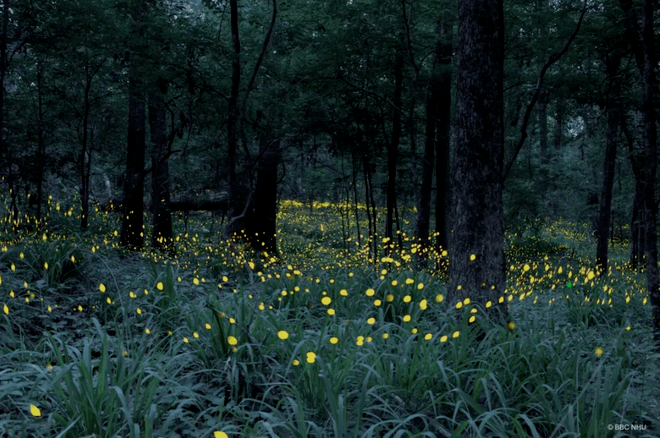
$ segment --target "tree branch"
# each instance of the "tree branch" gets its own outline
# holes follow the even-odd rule
[[[577,35],[584,17],[587,11],[586,2],[581,14],[576,27],[572,34],[561,51],[551,55],[548,60],[542,68],[538,78],[535,90],[531,100],[526,109],[522,125],[520,131],[521,135],[513,155],[512,157],[505,167],[502,177],[502,184],[506,179],[510,170],[514,163],[527,137],[527,126],[533,109],[539,98],[544,77],[547,72],[547,70],[567,52],[571,44]]]
[[[273,6],[273,11],[269,28],[264,39],[261,51],[258,58],[241,104],[239,120],[239,132],[242,144],[247,157],[250,158],[250,154],[247,145],[247,141],[244,129],[244,121],[247,102],[249,95],[252,90],[260,67],[263,61],[276,22],[277,12],[277,0],[272,0]]]

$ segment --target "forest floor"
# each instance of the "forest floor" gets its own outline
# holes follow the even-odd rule
[[[176,221],[176,258],[152,253],[128,253],[118,247],[118,214],[95,212],[89,231],[79,235],[73,213],[52,208],[49,231],[30,236],[3,235],[0,263],[0,437],[321,437],[569,437],[660,436],[660,353],[652,351],[651,314],[643,275],[627,269],[625,242],[613,244],[609,273],[598,277],[592,267],[595,243],[586,226],[562,221],[531,224],[507,235],[507,302],[511,321],[506,328],[489,321],[488,310],[469,301],[447,302],[446,254],[431,253],[427,269],[417,267],[418,246],[403,231],[393,243],[379,237],[375,245],[381,254],[375,261],[370,251],[374,244],[361,237],[349,207],[322,202],[309,205],[287,200],[280,205],[278,239],[280,258],[253,254],[241,244],[223,241],[215,218],[205,214]],[[393,245],[390,257],[382,257],[385,245]],[[403,219],[403,229],[413,227]]]

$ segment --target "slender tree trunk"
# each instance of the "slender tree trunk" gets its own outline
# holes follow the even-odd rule
[[[143,210],[145,150],[145,102],[140,90],[140,81],[133,70],[132,76],[129,80],[129,98],[126,176],[124,184],[124,215],[120,239],[120,244],[134,250],[141,250],[144,245],[144,227]]]
[[[657,215],[657,206],[655,202],[655,186],[657,166],[657,133],[655,107],[655,89],[656,81],[655,70],[656,64],[655,43],[653,25],[653,15],[654,9],[653,0],[641,0],[641,30],[638,25],[636,13],[632,6],[632,0],[620,0],[619,3],[626,16],[625,21],[628,41],[633,51],[642,79],[643,98],[641,107],[642,123],[644,130],[644,146],[641,156],[643,161],[641,172],[644,178],[642,187],[643,223],[645,268],[647,276],[647,287],[652,307],[654,340],[658,349],[660,349],[660,282],[658,268],[657,233],[656,225]]]
[[[0,163],[4,163],[7,158],[7,148],[4,139],[4,110],[5,90],[5,86],[7,63],[7,45],[10,9],[10,0],[3,0],[3,11],[2,38],[0,42]]]
[[[81,182],[80,194],[81,198],[81,206],[82,210],[80,220],[80,227],[82,231],[87,230],[89,218],[89,185],[90,181],[89,176],[89,172],[87,172],[87,161],[92,157],[88,150],[88,130],[90,107],[90,94],[92,79],[88,77],[84,93],[84,105],[82,129],[81,150],[79,160],[79,166]]]
[[[401,134],[401,116],[400,111],[402,98],[403,68],[403,55],[398,53],[395,63],[394,72],[395,84],[393,100],[394,110],[391,142],[388,146],[387,153],[387,167],[388,171],[387,192],[386,232],[386,237],[392,239],[393,237],[393,231],[394,211],[396,203],[396,173],[397,167],[398,151]],[[386,248],[386,255],[390,251]]]
[[[356,166],[355,160],[356,160],[355,154],[352,154],[352,174],[353,188],[354,208],[354,212],[356,224],[357,239],[358,245],[361,245],[361,231],[359,219],[359,209],[357,187],[357,176],[358,170]]]
[[[373,256],[372,251],[372,239],[376,239],[373,233],[373,224],[370,203],[369,192],[368,171],[368,167],[366,163],[366,155],[363,158],[363,166],[364,170],[363,172],[365,192],[365,204],[368,223],[368,233],[367,240],[369,248],[369,253],[370,257]]]
[[[44,114],[43,109],[43,99],[42,76],[41,62],[37,61],[37,82],[38,104],[38,140],[37,163],[38,168],[37,179],[37,209],[36,214],[37,226],[41,227],[43,192],[43,185],[45,161],[45,139],[43,123],[43,118]]]
[[[441,22],[439,26],[438,39],[432,77],[428,88],[426,105],[427,115],[425,134],[425,144],[421,193],[415,234],[421,245],[419,257],[420,263],[424,266],[428,254],[432,184],[433,178],[434,158],[436,147],[438,151],[437,163],[436,222],[437,239],[438,249],[447,247],[446,232],[446,196],[448,185],[449,137],[449,119],[451,107],[451,62],[452,40],[451,26]]]
[[[647,287],[652,307],[654,340],[656,344],[656,349],[660,349],[660,282],[658,266],[657,232],[656,228],[657,214],[657,206],[655,200],[655,186],[657,166],[657,135],[654,88],[656,82],[655,69],[656,65],[655,48],[655,38],[653,28],[653,13],[654,9],[652,0],[642,0],[642,34],[644,59],[643,78],[643,99],[642,108],[645,133],[645,148],[644,152],[645,164],[644,168],[645,178],[644,192],[645,236],[645,249],[647,280]]]
[[[450,264],[451,288],[448,294],[452,303],[467,297],[482,305],[489,301],[500,311],[496,318],[507,315],[506,304],[498,305],[499,298],[504,295],[505,283],[503,214],[502,197],[503,151],[503,7],[502,0],[461,0],[459,10],[459,26],[460,50],[456,82],[456,137],[454,167],[454,190],[455,204]]]
[[[435,227],[437,235],[436,244],[439,253],[449,248],[448,235],[448,220],[451,197],[450,192],[450,176],[449,172],[450,160],[450,146],[451,103],[452,73],[451,69],[453,46],[453,34],[451,24],[444,24],[441,29],[441,41],[439,61],[438,108],[438,114],[436,133],[436,194]]]
[[[237,127],[238,119],[239,115],[238,110],[238,98],[241,79],[240,53],[241,49],[239,36],[238,19],[238,11],[237,0],[230,0],[230,18],[231,36],[233,49],[232,62],[231,88],[228,103],[228,120],[227,124],[228,158],[229,188],[229,210],[228,215],[230,223],[233,218],[240,215],[242,211],[240,205],[240,198],[236,173],[236,158],[238,134]],[[228,230],[230,234],[236,229],[240,230],[238,224],[232,230]]]
[[[439,101],[436,95],[438,83],[435,72],[427,90],[426,107],[425,148],[424,146],[422,181],[420,193],[420,200],[415,230],[415,236],[420,245],[418,252],[418,260],[421,266],[426,266],[430,223],[431,195],[435,146],[436,138],[437,110]]]
[[[631,268],[640,273],[644,266],[644,255],[645,251],[644,238],[644,227],[642,193],[643,195],[643,182],[640,180],[636,180],[635,184],[633,202],[631,226],[631,245],[632,245],[630,258]]]
[[[643,188],[644,184],[643,163],[639,152],[635,147],[635,140],[632,134],[628,128],[628,124],[625,115],[621,113],[620,126],[621,130],[624,134],[628,145],[628,153],[635,180],[632,209],[631,230],[631,246],[630,261],[631,269],[635,270],[639,273],[643,267],[645,247],[644,243],[643,210]]]
[[[163,96],[154,90],[149,97],[149,123],[152,148],[151,154],[152,168],[152,184],[151,201],[153,209],[152,223],[153,227],[151,245],[154,249],[171,251],[173,249],[172,242],[173,233],[170,207],[169,164],[167,156],[168,150],[168,145],[166,129],[166,110]]]
[[[619,111],[617,102],[619,94],[617,84],[618,81],[616,77],[618,73],[620,58],[619,56],[610,57],[606,62],[606,67],[609,87],[606,105],[606,110],[608,117],[607,124],[606,149],[603,170],[603,183],[597,229],[597,238],[596,271],[600,273],[607,274],[608,270],[608,234],[610,229],[611,215],[612,194],[614,182],[614,174],[616,157]]]
[[[373,247],[373,252],[370,251],[375,265],[378,257],[377,224],[377,212],[372,183],[369,158],[368,152],[363,152],[363,162],[364,170],[367,211],[370,225],[369,236],[370,243]]]

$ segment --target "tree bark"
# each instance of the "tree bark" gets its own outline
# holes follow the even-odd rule
[[[606,147],[603,169],[603,182],[597,228],[597,234],[596,271],[606,275],[608,271],[608,249],[611,214],[612,195],[614,180],[614,175],[617,147],[618,121],[620,116],[617,102],[619,95],[617,75],[621,56],[615,55],[606,60],[606,70],[609,89],[606,99],[605,108],[608,117],[607,122]]]
[[[450,264],[451,288],[448,294],[452,302],[468,297],[474,302],[482,305],[491,300],[500,318],[507,314],[506,304],[498,305],[499,298],[504,295],[505,281],[503,214],[502,196],[503,172],[503,0],[461,0],[459,10],[459,58],[456,81],[456,127],[453,188],[455,201]]]
[[[172,242],[173,232],[170,205],[169,164],[167,156],[168,146],[166,127],[166,110],[163,96],[157,91],[153,91],[149,97],[149,123],[152,148],[151,154],[152,168],[152,187],[151,198],[153,211],[152,222],[153,227],[152,232],[151,245],[154,249],[171,251],[173,249]]]

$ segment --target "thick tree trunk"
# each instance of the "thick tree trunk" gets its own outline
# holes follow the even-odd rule
[[[394,77],[395,81],[393,101],[394,108],[392,134],[391,141],[387,149],[387,167],[388,171],[387,192],[386,229],[385,236],[391,239],[393,239],[394,210],[396,205],[396,176],[398,151],[401,134],[401,116],[400,111],[402,99],[403,67],[403,54],[398,54],[395,62],[394,71]],[[386,255],[390,251],[386,248]]]
[[[505,280],[502,190],[503,160],[503,13],[502,0],[462,0],[459,9],[459,58],[456,82],[456,137],[454,161],[454,201],[453,229],[450,256],[451,287],[448,298],[453,302],[468,297],[474,302],[483,305],[490,300],[503,317],[507,312],[506,304],[498,305],[499,298],[504,295]]]
[[[134,250],[142,250],[144,243],[144,228],[143,209],[145,150],[145,102],[139,88],[140,81],[133,75],[129,80],[129,97],[127,155],[127,164],[124,185],[124,199],[123,203],[124,211],[120,240],[120,244]]]
[[[619,68],[620,56],[614,56],[606,61],[606,66],[609,89],[606,103],[607,121],[606,148],[603,170],[603,182],[597,228],[596,272],[607,274],[608,270],[608,249],[611,214],[612,195],[614,180],[614,174],[616,157],[619,111],[617,102],[619,94],[616,77]]]
[[[169,166],[167,155],[168,149],[166,127],[166,110],[163,97],[156,92],[152,92],[149,98],[149,121],[152,150],[151,156],[152,164],[152,187],[151,198],[153,209],[152,223],[153,227],[151,242],[152,248],[163,250],[172,250],[172,239],[173,235],[170,205]]]

